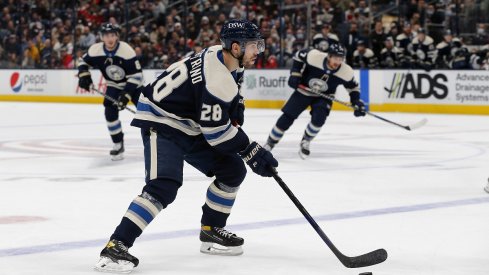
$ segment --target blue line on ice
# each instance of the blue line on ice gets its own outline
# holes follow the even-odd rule
[[[323,215],[314,217],[316,221],[328,221],[359,218],[401,213],[413,212],[461,206],[489,203],[489,197],[474,198],[459,200],[441,202],[422,204],[394,207],[367,210]],[[47,253],[52,252],[86,248],[91,247],[102,247],[108,239],[96,239],[83,241],[58,243],[43,245],[31,246],[7,249],[0,250],[0,257],[4,257],[33,254]],[[268,228],[291,225],[303,224],[308,222],[302,217],[298,218],[266,221],[251,223],[231,225],[227,226],[227,229],[241,231]],[[156,240],[172,239],[198,235],[198,229],[192,229],[190,230],[182,230],[158,233],[144,235],[138,239],[138,242]]]

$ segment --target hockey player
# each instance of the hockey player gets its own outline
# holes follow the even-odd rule
[[[117,105],[105,98],[103,104],[105,108],[105,116],[109,132],[114,145],[110,153],[112,160],[119,160],[123,159],[124,145],[123,135],[121,123],[119,119],[119,111],[125,108],[128,102],[131,101],[136,105],[140,94],[143,82],[143,77],[141,67],[135,52],[130,45],[119,40],[119,27],[110,23],[102,24],[100,33],[102,42],[94,44],[89,48],[87,53],[81,59],[78,67],[79,87],[86,90],[90,90],[91,85],[93,84],[89,70],[90,67],[99,69],[107,82],[106,95],[119,101]]]
[[[459,38],[453,38],[453,41],[451,51],[452,58],[449,64],[449,68],[452,69],[472,69],[472,67],[470,63],[470,53],[468,49],[462,42]]]
[[[387,36],[384,42],[385,47],[381,50],[380,64],[381,68],[397,68],[403,66],[404,66],[405,61],[404,60],[403,51],[398,48],[394,46],[394,42],[392,36]]]
[[[402,51],[404,55],[409,55],[408,49],[408,45],[412,43],[413,37],[411,25],[409,23],[405,23],[403,28],[403,32],[395,37],[396,47]]]
[[[450,67],[449,65],[453,57],[452,53],[453,43],[453,36],[450,30],[446,30],[444,33],[443,37],[443,41],[442,41],[436,45],[436,49],[437,53],[435,61],[436,68],[441,69],[447,69]]]
[[[434,58],[436,54],[435,49],[433,42],[434,41],[430,36],[426,35],[426,31],[421,28],[418,31],[417,36],[408,47],[410,52],[412,61],[414,68],[422,69],[426,71],[430,71],[433,67]]]
[[[353,56],[353,67],[356,68],[368,68],[373,69],[378,67],[378,62],[377,58],[372,50],[366,47],[365,43],[362,39],[357,42],[357,49],[354,51]]]
[[[339,44],[339,38],[334,34],[329,32],[330,29],[328,24],[323,29],[324,31],[313,36],[313,47],[324,52],[328,52],[327,51],[332,44]]]
[[[330,112],[333,102],[316,94],[300,89],[299,85],[304,85],[319,93],[330,94],[334,95],[338,86],[343,85],[349,92],[351,104],[359,109],[353,112],[355,116],[365,116],[365,108],[364,104],[360,99],[360,93],[358,84],[354,78],[354,73],[351,67],[344,62],[345,51],[341,45],[334,44],[330,46],[327,54],[316,49],[305,49],[296,53],[288,84],[288,85],[295,90],[282,109],[283,114],[279,118],[269,134],[265,148],[271,150],[278,143],[285,133],[297,118],[307,107],[311,106],[311,120],[308,124],[303,135],[300,145],[299,156],[304,159],[310,155],[310,142],[319,132]]]
[[[238,189],[246,174],[245,161],[255,173],[267,177],[272,176],[272,167],[277,167],[278,163],[272,155],[255,142],[251,141],[242,128],[233,126],[232,121],[236,118],[234,109],[240,98],[238,92],[238,67],[249,68],[253,66],[258,54],[264,51],[265,44],[256,25],[245,20],[231,20],[223,25],[220,34],[222,45],[209,47],[187,58],[173,64],[152,83],[145,87],[140,98],[132,125],[141,128],[144,147],[146,182],[141,194],[134,199],[106,246],[102,251],[95,270],[107,272],[129,272],[140,263],[137,258],[131,255],[128,251],[136,239],[159,212],[173,202],[182,183],[184,160],[209,177],[216,177],[208,189],[205,203],[202,207],[202,215],[200,236],[202,253],[218,255],[238,255],[242,253],[243,238],[224,229],[237,195]]]

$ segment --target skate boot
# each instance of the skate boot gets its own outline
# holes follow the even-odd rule
[[[488,178],[488,182],[484,189],[488,194],[489,192],[489,180]]]
[[[267,150],[267,151],[271,151],[273,149],[277,142],[273,140],[272,140],[269,136],[265,145],[263,145],[263,148]]]
[[[128,248],[123,242],[113,239],[108,242],[105,248],[101,251],[99,260],[95,265],[94,269],[101,272],[124,273],[130,273],[134,268],[134,267],[138,266],[139,260],[128,252]]]
[[[306,159],[310,154],[310,148],[309,150],[310,145],[310,141],[308,140],[302,139],[301,143],[300,144],[299,156],[303,159]]]
[[[200,233],[200,239],[202,242],[200,250],[203,253],[215,255],[222,255],[235,256],[243,254],[242,246],[245,240],[230,232],[225,230],[224,228],[207,226],[202,226]]]
[[[119,143],[114,143],[114,145],[111,151],[110,152],[111,158],[113,161],[122,160],[123,158],[123,154],[125,150],[124,147],[124,143],[123,141]]]

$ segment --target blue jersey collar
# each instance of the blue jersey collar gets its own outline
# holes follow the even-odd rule
[[[328,74],[333,74],[337,72],[341,68],[342,64],[340,64],[340,65],[336,70],[332,70],[328,68],[327,64],[328,58],[325,58],[324,61],[324,65],[323,65],[325,73]]]
[[[120,42],[117,42],[117,44],[115,48],[113,49],[115,50],[110,51],[106,49],[105,44],[103,45],[103,49],[106,56],[111,57],[115,56],[115,54],[117,51],[120,45]]]

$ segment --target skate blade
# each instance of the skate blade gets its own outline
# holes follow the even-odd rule
[[[200,250],[200,252],[207,254],[213,255],[232,256],[237,256],[243,254],[243,251],[242,246],[236,246],[228,247],[217,244],[216,243],[202,242]]]
[[[124,157],[122,153],[121,154],[115,155],[111,155],[112,162],[113,161],[119,161],[124,159]]]
[[[306,154],[305,154],[300,150],[298,153],[300,158],[304,160],[308,158],[310,156]]]
[[[134,268],[134,264],[128,261],[120,260],[116,262],[107,257],[101,257],[94,267],[94,270],[101,272],[112,273],[128,274],[131,273]]]

